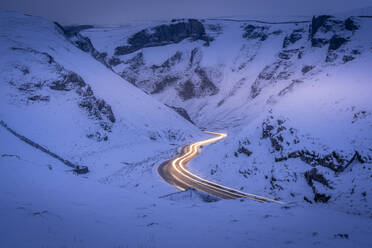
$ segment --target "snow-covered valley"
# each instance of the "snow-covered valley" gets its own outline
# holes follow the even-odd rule
[[[185,19],[151,24],[114,27],[73,26],[65,27],[41,18],[3,11],[0,15],[0,146],[0,224],[0,247],[273,247],[372,247],[372,70],[372,17],[320,16],[292,21],[250,21],[243,19]],[[204,202],[203,193],[195,191],[180,192],[163,181],[156,170],[161,163],[175,156],[182,146],[210,137],[203,130],[228,132],[228,138],[203,148],[201,154],[189,163],[189,169],[197,175],[230,187],[284,201],[284,205],[271,203],[263,204],[247,200],[219,200],[215,202]],[[68,161],[73,168],[19,139],[10,130]],[[88,166],[87,174],[76,175],[76,166]]]

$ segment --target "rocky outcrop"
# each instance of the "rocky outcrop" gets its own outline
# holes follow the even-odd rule
[[[59,23],[55,22],[54,23],[56,26],[57,30],[58,30],[79,49],[90,54],[97,60],[103,64],[108,68],[111,69],[109,65],[106,61],[107,53],[101,53],[96,50],[89,38],[82,36],[79,32],[85,29],[94,28],[94,26],[90,25],[65,26],[65,27],[61,26]]]
[[[187,100],[195,97],[210,96],[217,94],[219,90],[215,85],[210,79],[207,74],[207,72],[203,69],[198,67],[194,69],[195,76],[193,78],[192,76],[188,79],[182,83],[178,85],[177,89],[178,95],[181,99],[185,101]]]
[[[322,174],[318,173],[318,172],[317,168],[313,168],[309,171],[306,171],[304,174],[306,180],[309,185],[310,186],[314,186],[313,181],[316,181],[322,184],[330,189],[333,189],[332,185],[331,187],[329,182]]]
[[[251,87],[250,96],[252,99],[257,97],[261,92],[263,88],[269,85],[277,82],[281,80],[288,80],[293,73],[289,69],[292,64],[292,58],[295,59],[301,51],[298,49],[293,49],[289,50],[283,50],[278,53],[278,60],[273,63],[264,67],[255,80]]]
[[[305,32],[304,29],[294,29],[290,35],[285,37],[283,43],[283,48],[287,48],[290,44],[294,44],[295,43],[302,38],[302,34]]]
[[[190,19],[186,21],[179,21],[176,23],[165,25],[161,25],[154,27],[150,29],[145,29],[140,31],[128,38],[128,45],[116,47],[115,51],[115,55],[118,56],[128,54],[136,51],[142,48],[148,47],[161,46],[176,43],[178,43],[183,40],[189,38],[194,41],[197,40],[202,40],[209,44],[210,38],[206,34],[203,24],[198,20]]]
[[[193,83],[189,80],[187,80],[187,81],[180,85],[179,89],[178,90],[178,94],[181,99],[186,100],[190,99],[196,96],[195,93],[195,87]]]
[[[41,65],[46,67],[45,70],[54,74],[54,76],[49,79],[43,79],[40,81],[37,76],[33,78],[33,82],[18,84],[14,82],[12,86],[17,88],[20,93],[19,95],[27,99],[26,104],[30,102],[33,104],[42,103],[48,103],[54,95],[45,95],[45,89],[48,89],[57,93],[60,92],[70,92],[77,95],[76,100],[79,107],[85,110],[90,118],[96,121],[102,131],[97,131],[93,134],[88,134],[87,137],[96,139],[98,141],[104,141],[108,139],[108,133],[111,132],[112,127],[116,120],[110,105],[109,105],[102,99],[97,98],[89,85],[85,82],[83,78],[76,73],[72,71],[67,70],[55,61],[51,55],[30,49],[18,48],[14,48],[11,50],[27,53],[31,56],[35,56],[35,60],[40,61]],[[22,98],[21,101],[25,101]]]
[[[299,144],[300,140],[297,134],[297,130],[293,128],[289,128],[284,126],[285,121],[280,119],[275,121],[274,118],[267,118],[262,124],[262,139],[269,139],[273,151],[277,154],[274,161],[279,162],[290,159],[294,159],[298,158],[305,163],[314,167],[317,166],[321,166],[330,169],[336,173],[340,173],[344,171],[355,161],[362,163],[372,162],[370,157],[362,157],[358,151],[354,151],[353,155],[341,153],[343,151],[333,151],[329,153],[322,154],[319,152],[305,148],[299,149],[291,149],[291,145]]]
[[[217,94],[219,90],[209,78],[206,71],[203,69],[199,67],[198,67],[194,70],[200,79],[200,89],[203,94],[210,95],[208,96]]]
[[[244,25],[243,31],[244,29],[243,38],[250,39],[257,39],[261,41],[265,41],[268,37],[268,27],[264,26],[255,26],[250,24],[245,26]]]
[[[192,123],[193,125],[194,123],[191,119],[189,115],[185,109],[181,107],[170,106],[166,104],[166,106],[167,106],[177,112],[177,113],[188,121]]]
[[[348,40],[344,38],[337,35],[333,35],[331,39],[330,38],[329,47],[329,51],[333,51],[338,49],[344,44],[348,41]]]
[[[322,28],[326,31],[325,32],[329,31],[330,27],[327,22],[328,19],[332,17],[333,16],[327,15],[322,15],[318,16],[313,16],[312,21],[310,28],[310,38],[312,39],[321,27]]]
[[[354,31],[359,29],[359,25],[357,24],[356,24],[355,20],[351,17],[348,18],[344,21],[345,29],[350,31]]]
[[[314,168],[309,171],[304,172],[304,176],[308,185],[311,187],[314,194],[314,198],[313,199],[315,202],[326,203],[331,199],[331,196],[323,193],[319,193],[318,190],[314,184],[313,181],[319,182],[320,183],[326,187],[332,190],[333,188],[334,187],[330,186],[329,181],[321,174],[317,172],[319,171],[315,168]]]

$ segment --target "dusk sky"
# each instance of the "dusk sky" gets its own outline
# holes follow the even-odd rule
[[[372,5],[371,0],[314,0],[310,1],[286,0],[207,0],[202,1],[198,0],[119,0],[66,0],[62,1],[58,0],[2,0],[0,4],[0,9],[5,10],[12,10],[33,15],[37,15],[66,24],[122,24],[133,21],[152,20],[162,20],[166,19],[187,17],[200,18],[225,16],[240,15],[261,16],[276,15],[309,15],[325,13],[336,13],[361,8]]]

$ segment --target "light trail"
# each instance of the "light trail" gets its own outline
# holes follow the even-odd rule
[[[214,143],[228,136],[224,133],[210,132],[205,133],[216,135],[216,137],[194,143],[184,147],[181,155],[159,166],[158,171],[161,176],[168,182],[179,189],[184,190],[188,188],[193,188],[227,199],[246,198],[261,202],[270,202],[283,203],[283,202],[272,199],[254,194],[247,193],[218,184],[204,179],[192,173],[186,169],[186,164],[193,158],[199,154],[201,145],[202,146]]]

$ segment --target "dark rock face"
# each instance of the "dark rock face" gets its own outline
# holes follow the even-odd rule
[[[322,174],[318,173],[317,169],[316,168],[313,168],[309,171],[305,172],[305,174],[304,175],[307,182],[312,188],[313,184],[314,186],[313,181],[316,181],[322,184],[330,189],[333,189],[333,187],[329,185],[329,182]]]
[[[170,69],[181,61],[183,55],[182,52],[177,51],[177,52],[160,65],[152,65],[151,68],[154,71],[152,72],[162,73],[169,72]]]
[[[154,83],[154,88],[151,94],[156,94],[162,92],[166,87],[171,85],[177,82],[180,79],[176,76],[165,76],[163,79]]]
[[[201,91],[208,95],[213,95],[217,94],[219,90],[209,78],[207,75],[206,71],[199,67],[195,69],[195,73],[198,75],[201,80],[200,87]]]
[[[86,29],[90,29],[95,27],[92,25],[74,25],[66,26],[62,27],[59,23],[55,22],[55,23],[58,27],[62,29],[67,36],[73,36],[78,33]]]
[[[206,71],[203,69],[199,67],[198,67],[194,69],[194,73],[199,77],[193,79],[191,78],[182,83],[178,85],[177,90],[178,94],[183,101],[196,97],[209,96],[217,94],[219,90],[209,78]]]
[[[35,95],[27,98],[29,99],[27,100],[34,101],[38,101],[36,102],[42,101],[49,102],[50,100],[50,96]]]
[[[75,36],[75,38],[70,38],[70,39],[75,45],[76,46],[83,51],[89,53],[97,60],[103,64],[110,69],[112,68],[106,62],[107,53],[101,53],[97,51],[91,42],[89,38],[85,37],[78,33]]]
[[[148,47],[161,46],[170,44],[177,43],[187,38],[191,38],[193,41],[197,40],[201,40],[209,42],[210,38],[206,36],[205,31],[203,24],[199,21],[194,19],[190,19],[186,22],[182,21],[173,24],[156,26],[150,30],[146,29],[136,33],[128,39],[128,45],[124,46],[120,46],[115,49],[115,54],[116,56],[128,54],[136,51],[142,48]]]
[[[329,43],[329,40],[328,39],[316,38],[312,38],[311,41],[312,46],[315,47],[319,47],[319,48],[324,46],[325,45]]]
[[[114,57],[113,57],[111,58],[110,58],[108,62],[110,66],[116,66],[120,64],[121,63],[123,62],[118,58]]]
[[[181,107],[170,106],[166,104],[166,106],[167,106],[174,110],[181,116],[193,124],[195,123],[191,120],[191,119],[189,115],[185,109]]]
[[[290,44],[294,44],[295,43],[302,38],[302,33],[305,31],[302,29],[295,29],[297,30],[293,30],[293,31],[290,35],[285,37],[283,43],[283,48],[287,48]]]
[[[250,95],[253,98],[257,97],[260,94],[261,90],[260,85],[262,81],[268,81],[273,79],[274,77],[274,76],[280,67],[280,63],[278,62],[275,63],[269,66],[265,66],[264,68],[259,74],[257,78],[253,84],[252,83]]]
[[[308,65],[304,66],[301,70],[302,73],[305,74],[313,69],[315,66],[311,66]]]
[[[73,72],[68,72],[67,74],[63,75],[61,80],[53,81],[49,86],[49,88],[58,91],[67,91],[74,90],[81,98],[79,106],[87,110],[90,116],[96,119],[101,121],[100,126],[106,131],[111,131],[111,124],[104,121],[106,119],[113,123],[115,122],[115,117],[112,111],[111,106],[106,103],[103,99],[97,99],[94,95],[92,90],[90,86],[86,84],[84,80],[80,76]]]
[[[246,147],[242,146],[240,146],[237,151],[238,153],[247,155],[249,157],[252,153],[252,151],[248,150]]]
[[[351,61],[355,59],[355,57],[350,55],[344,55],[342,59],[344,63],[350,62]]]
[[[312,18],[312,22],[310,28],[310,37],[313,38],[314,36],[321,27],[325,28],[325,30],[329,30],[329,26],[328,26],[326,21],[333,16],[326,15],[322,15],[320,16],[315,16]]]
[[[56,26],[57,30],[58,30],[69,40],[77,47],[83,51],[89,53],[97,60],[103,64],[110,69],[112,68],[106,62],[107,53],[101,53],[97,51],[91,42],[89,38],[82,36],[79,32],[85,29],[95,28],[91,25],[86,25],[68,26],[62,27],[59,23],[55,22],[54,23]]]
[[[348,41],[348,40],[344,38],[337,35],[333,35],[331,39],[330,38],[330,42],[328,50],[331,51],[337,50],[339,48],[345,43]]]
[[[195,87],[193,83],[189,80],[186,81],[186,82],[182,84],[178,92],[178,95],[182,98],[180,99],[186,100],[190,99],[194,97],[195,97]]]
[[[252,99],[257,97],[261,92],[263,88],[271,84],[273,84],[281,80],[288,80],[294,72],[289,70],[289,69],[293,63],[293,60],[297,58],[302,52],[302,48],[300,49],[293,49],[283,50],[278,53],[278,57],[276,61],[271,64],[264,67],[255,80],[251,87],[250,96]]]
[[[326,203],[330,200],[331,196],[328,196],[324,194],[319,193],[315,193],[314,196],[314,201],[317,202]]]
[[[257,39],[261,41],[265,41],[267,39],[268,35],[267,33],[268,27],[262,26],[258,26],[250,25],[251,24],[247,25],[244,28],[243,38],[250,39]]]
[[[350,17],[346,19],[344,23],[345,27],[345,29],[350,31],[354,31],[359,29],[359,27],[355,22],[353,19],[353,18]]]

